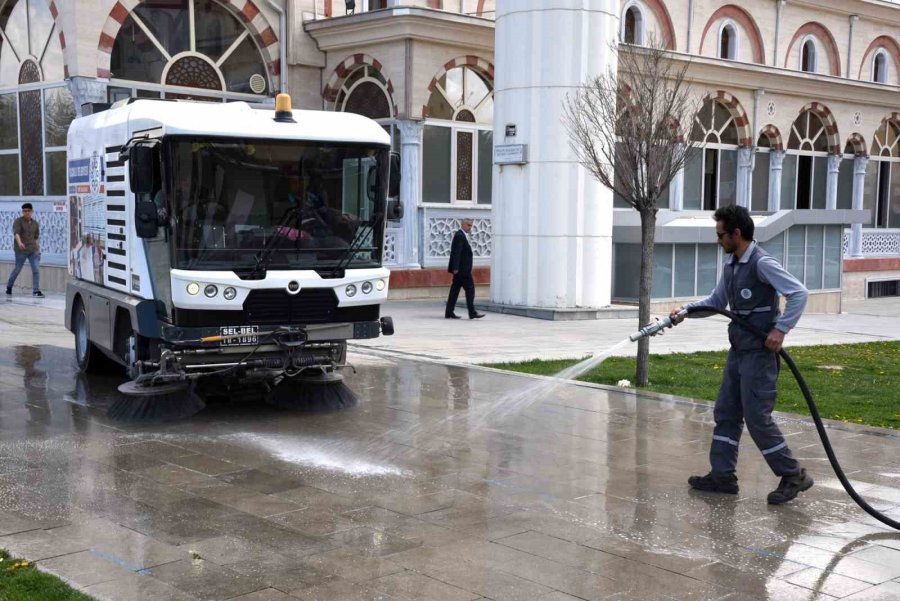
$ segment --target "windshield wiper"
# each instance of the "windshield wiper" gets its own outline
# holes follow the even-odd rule
[[[256,263],[247,279],[260,279],[260,273],[264,279],[267,269],[274,255],[275,250],[280,246],[281,241],[284,237],[285,228],[291,224],[295,224],[300,214],[301,207],[298,205],[291,208],[286,212],[278,226],[274,229],[272,237],[267,240],[264,247],[256,258]]]
[[[355,254],[361,250],[366,238],[366,234],[370,232],[374,234],[375,228],[377,224],[377,220],[370,223],[361,224],[356,234],[347,248],[340,257],[337,264],[331,273],[329,277],[333,278],[338,276],[349,264]]]

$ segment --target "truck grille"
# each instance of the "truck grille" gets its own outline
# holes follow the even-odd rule
[[[274,324],[297,325],[331,322],[337,307],[337,298],[332,288],[307,288],[294,295],[290,295],[284,290],[251,290],[243,306],[249,323],[264,325]]]

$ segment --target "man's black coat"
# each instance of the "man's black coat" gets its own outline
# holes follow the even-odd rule
[[[457,270],[460,275],[470,275],[473,267],[473,254],[472,249],[465,235],[462,230],[458,230],[455,234],[452,241],[448,272],[452,273]]]

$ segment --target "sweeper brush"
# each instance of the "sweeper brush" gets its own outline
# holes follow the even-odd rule
[[[138,423],[155,423],[185,419],[194,415],[203,410],[207,406],[195,392],[192,385],[182,382],[152,386],[142,386],[130,381],[119,386],[119,392],[123,394],[111,404],[107,411],[107,417],[116,421]]]
[[[326,413],[340,411],[356,406],[358,402],[356,395],[343,381],[343,376],[331,372],[309,376],[285,377],[276,385],[268,398],[268,402],[276,407],[308,413]]]

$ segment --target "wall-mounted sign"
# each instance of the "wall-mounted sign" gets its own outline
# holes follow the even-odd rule
[[[510,164],[523,164],[527,163],[527,144],[509,144],[505,145],[494,145],[494,163],[499,165]]]
[[[514,124],[507,124],[505,127],[505,136],[508,137],[515,137],[517,133],[517,126]]]

